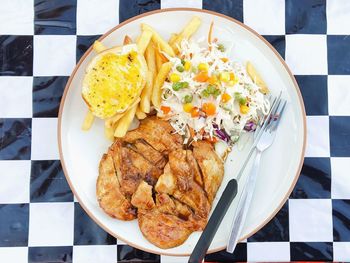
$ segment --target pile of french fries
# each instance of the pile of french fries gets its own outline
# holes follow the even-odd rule
[[[173,33],[168,41],[165,41],[154,28],[146,24],[141,24],[141,33],[136,42],[139,53],[144,55],[148,67],[145,84],[139,97],[128,108],[125,112],[117,114],[110,118],[105,120],[105,136],[112,141],[116,137],[124,137],[128,130],[135,116],[140,120],[146,118],[147,114],[151,112],[152,107],[159,109],[161,104],[162,87],[172,67],[172,63],[166,58],[176,56],[179,52],[179,47],[182,40],[188,40],[197,31],[201,24],[201,19],[195,15],[179,33]],[[265,94],[269,91],[266,85],[252,64],[248,61],[246,65],[247,72],[254,82],[261,87],[261,92]],[[94,115],[89,111],[85,117],[82,127],[85,131],[90,129],[94,121]],[[93,48],[97,54],[107,49],[100,41],[95,41]],[[208,36],[208,43],[211,43],[213,26],[213,23],[211,23]],[[126,35],[123,42],[123,46],[133,42],[131,38]]]
[[[141,33],[136,42],[139,53],[144,55],[148,69],[145,84],[139,97],[133,104],[131,104],[125,112],[117,114],[110,118],[105,120],[105,136],[112,140],[116,137],[124,137],[135,116],[140,120],[146,118],[147,114],[151,112],[152,107],[159,109],[161,102],[162,87],[172,67],[172,63],[168,61],[167,57],[174,57],[179,51],[178,47],[182,40],[190,38],[198,29],[201,23],[201,19],[195,15],[184,28],[181,32],[172,34],[168,42],[164,40],[154,28],[146,24],[141,24]],[[92,112],[88,110],[82,125],[82,129],[86,131],[90,129],[93,123],[95,118]],[[96,53],[100,53],[108,48],[100,42],[96,40],[93,45],[93,49]],[[124,37],[123,46],[133,42],[129,36]]]

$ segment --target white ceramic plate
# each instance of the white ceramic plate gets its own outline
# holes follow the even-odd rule
[[[193,38],[206,37],[211,20],[215,23],[214,34],[222,43],[234,43],[232,57],[243,62],[247,60],[252,61],[267,83],[274,94],[282,89],[284,98],[289,100],[274,143],[263,155],[261,167],[254,196],[242,234],[242,240],[256,232],[274,216],[288,197],[297,180],[303,160],[306,139],[305,114],[303,103],[298,87],[292,75],[284,62],[273,48],[260,36],[252,30],[240,23],[228,17],[213,12],[194,9],[169,9],[155,11],[138,16],[117,26],[101,37],[101,41],[107,46],[121,45],[123,37],[127,34],[133,38],[140,34],[140,23],[147,23],[154,27],[165,39],[169,39],[170,33],[179,31],[194,14],[202,18],[202,26]],[[112,218],[105,214],[99,206],[96,199],[95,188],[99,162],[102,155],[112,143],[104,138],[103,121],[97,120],[89,132],[81,132],[81,126],[87,109],[81,97],[81,85],[85,67],[94,55],[90,48],[82,58],[73,72],[67,84],[60,108],[58,131],[58,135],[60,155],[65,174],[74,193],[83,207],[92,218],[109,233],[135,247],[158,254],[178,255],[187,255],[191,253],[200,235],[200,232],[193,233],[183,245],[167,250],[158,248],[150,243],[142,236],[136,220],[129,222],[120,221]],[[227,159],[225,166],[225,176],[214,203],[214,207],[226,184],[230,179],[235,177],[250,146],[246,146],[243,150],[234,149]],[[225,248],[231,225],[231,221],[237,205],[237,198],[231,206],[218,231],[210,247],[209,252],[213,252]]]

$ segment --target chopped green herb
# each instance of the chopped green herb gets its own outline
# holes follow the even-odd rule
[[[226,52],[224,51],[226,50],[224,45],[222,44],[218,44],[218,50],[222,52]]]
[[[175,91],[179,91],[182,87],[182,83],[180,82],[175,82],[177,83],[173,83],[172,86],[173,90]]]
[[[211,84],[209,84],[207,88],[209,94],[213,94],[215,91],[216,90],[217,90],[216,86]]]
[[[184,65],[185,65],[185,60],[183,59],[181,59],[181,64]]]
[[[181,82],[182,84],[182,88],[188,88],[189,87],[189,83],[187,82]]]
[[[236,92],[234,94],[235,101],[236,99],[240,105],[242,105],[246,104],[247,100],[248,99],[240,94],[242,93]]]
[[[206,89],[202,91],[201,94],[202,96],[206,98],[209,97],[210,94],[209,93],[207,89]]]
[[[172,87],[174,91],[178,91],[183,88],[187,88],[189,87],[189,83],[187,82],[175,82],[177,83],[173,83]]]
[[[177,71],[182,72],[184,71],[184,67],[179,65],[176,67]]]
[[[221,93],[222,92],[218,89],[214,89],[216,90],[212,93],[214,96],[214,97],[218,97]]]
[[[184,102],[187,103],[191,103],[193,99],[193,96],[191,95],[186,95],[184,98]]]

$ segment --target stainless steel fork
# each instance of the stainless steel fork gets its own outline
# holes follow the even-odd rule
[[[236,246],[246,218],[253,195],[257,177],[260,165],[261,156],[264,151],[271,146],[274,140],[276,133],[277,128],[281,118],[283,112],[286,105],[286,101],[280,100],[271,116],[266,125],[263,129],[260,139],[258,139],[255,149],[256,149],[256,154],[253,166],[243,189],[233,221],[232,229],[228,243],[227,248],[227,252],[233,253]]]

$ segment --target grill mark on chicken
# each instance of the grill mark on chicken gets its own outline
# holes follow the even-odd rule
[[[146,143],[144,143],[145,141],[141,139],[136,139],[133,143],[129,142],[123,142],[123,147],[126,147],[141,155],[141,156],[153,165],[158,167],[159,169],[163,169],[166,163],[166,159],[164,158],[163,154],[159,152],[152,147],[148,146],[150,145]]]

